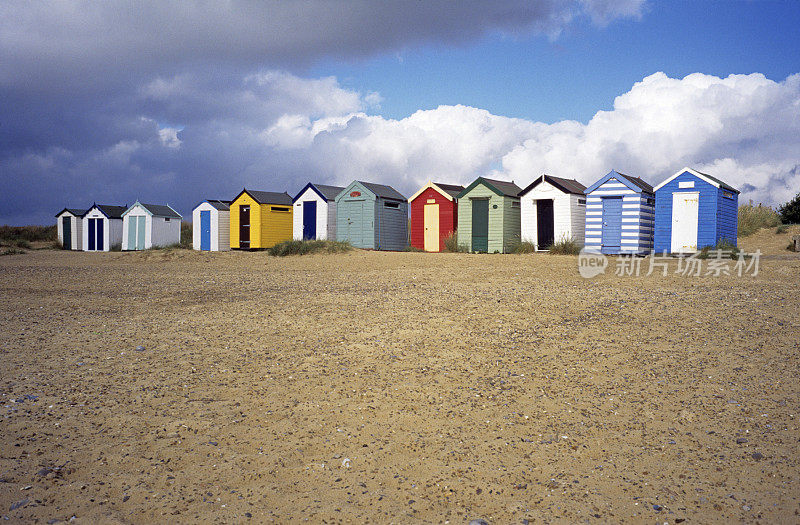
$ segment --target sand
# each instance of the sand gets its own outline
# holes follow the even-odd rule
[[[272,258],[263,253],[204,254],[188,251],[91,254],[44,250],[0,258],[0,403],[0,516],[26,522],[74,519],[78,523],[273,522],[280,523],[464,523],[477,517],[495,523],[797,522],[800,518],[800,381],[800,255],[783,250],[788,241],[770,230],[743,241],[745,247],[768,246],[757,277],[614,276],[612,271],[588,281],[578,275],[576,257],[357,252],[341,255]]]

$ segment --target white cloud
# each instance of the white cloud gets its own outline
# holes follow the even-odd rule
[[[686,165],[705,171],[743,190],[743,198],[771,204],[782,203],[794,194],[800,183],[800,74],[777,83],[760,74],[734,75],[724,78],[696,73],[678,80],[658,72],[636,83],[631,90],[617,97],[612,110],[599,112],[586,124],[570,121],[547,124],[493,115],[485,110],[462,106],[446,106],[418,112],[398,121],[358,112],[315,120],[303,114],[283,115],[263,133],[263,140],[277,150],[300,150],[302,163],[314,166],[312,173],[343,184],[357,177],[393,185],[408,195],[427,180],[468,183],[480,174],[514,180],[522,186],[542,173],[577,179],[588,185],[612,169],[642,177],[654,185]]]
[[[655,184],[686,164],[705,170],[739,188],[755,200],[778,204],[790,196],[799,184],[796,167],[800,164],[800,74],[777,83],[759,74],[730,76],[725,79],[696,73],[679,80],[658,72],[643,79],[615,100],[613,110],[599,112],[586,124],[567,120],[550,125],[492,115],[484,110],[461,106],[444,106],[396,120],[356,113],[344,117],[313,120],[298,116],[284,117],[268,130],[272,145],[284,148],[306,147],[308,158],[340,183],[357,176],[397,185],[407,192],[430,178],[462,183],[489,172],[498,161],[502,167],[491,171],[491,175],[513,179],[522,184],[545,172],[590,183],[613,168],[641,177]]]

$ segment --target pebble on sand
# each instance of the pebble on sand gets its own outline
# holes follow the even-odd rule
[[[141,352],[145,351],[145,347],[140,345],[135,348],[135,351],[140,352]]]
[[[482,519],[473,519],[469,521],[469,525],[489,525],[488,522]]]

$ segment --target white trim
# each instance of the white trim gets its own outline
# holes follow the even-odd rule
[[[408,199],[409,204],[410,203],[426,190],[430,188],[438,192],[444,197],[450,201],[454,201],[454,197],[448,194],[434,183],[431,180],[418,191]]]
[[[656,186],[652,189],[655,191],[659,189],[673,180],[682,174],[688,172],[704,181],[713,186],[720,188],[720,184],[712,180],[700,173],[689,167],[685,167]]]

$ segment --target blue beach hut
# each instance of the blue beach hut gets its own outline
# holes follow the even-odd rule
[[[408,244],[408,204],[405,197],[390,186],[360,181],[354,181],[337,195],[336,200],[337,215],[336,238],[340,241],[349,241],[354,247],[381,250],[404,250]]]
[[[653,188],[641,179],[622,174],[613,170],[583,191],[586,195],[585,242],[586,249],[608,254],[634,254],[645,255],[651,252],[653,247],[654,208],[655,202]]]
[[[685,167],[655,187],[655,243],[654,248],[657,253],[692,253],[707,246],[714,246],[723,240],[736,245],[737,239],[738,197],[739,191],[718,179],[690,168]]]

